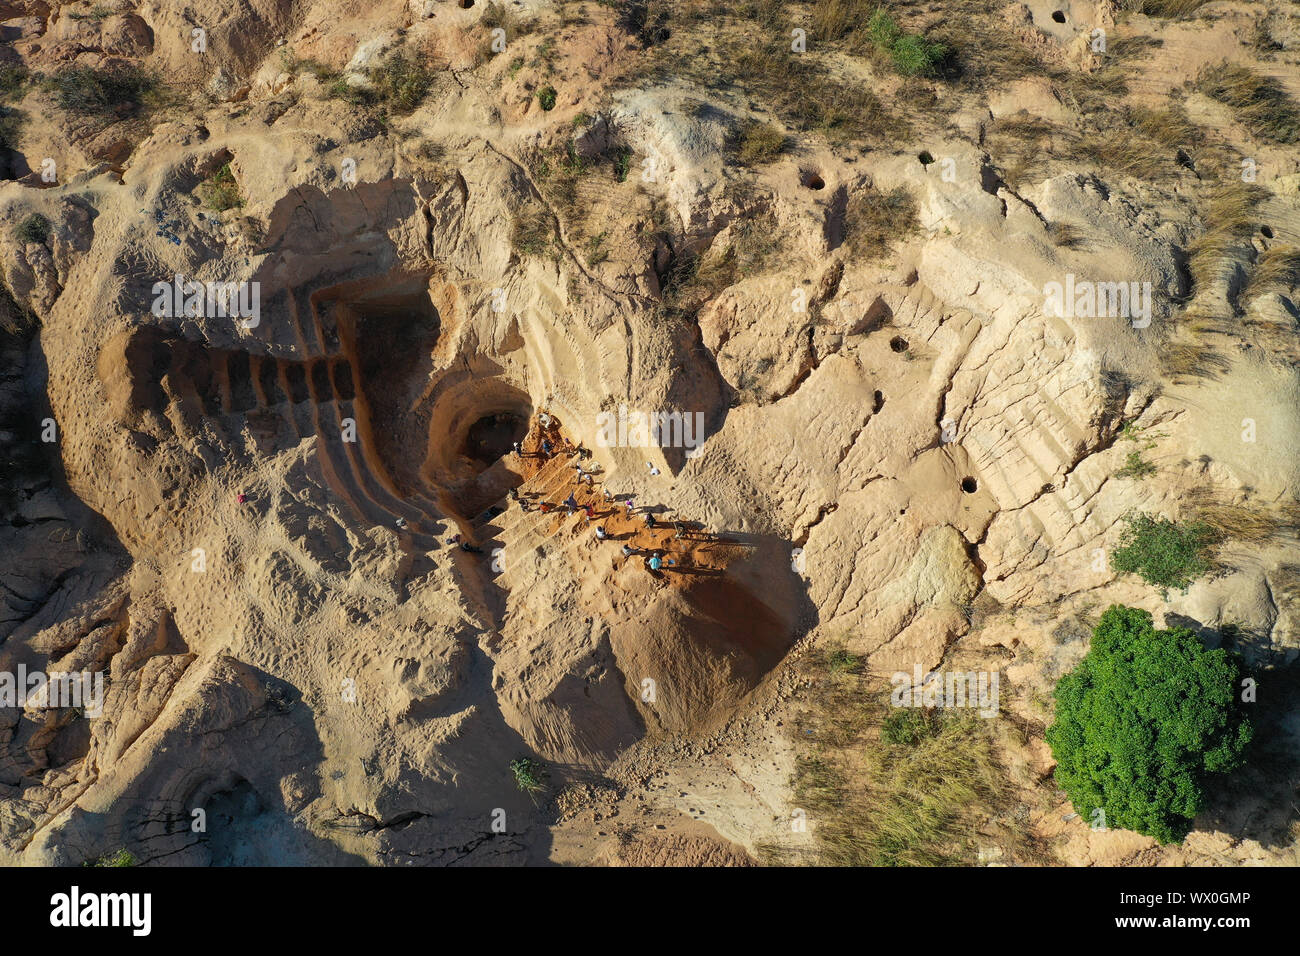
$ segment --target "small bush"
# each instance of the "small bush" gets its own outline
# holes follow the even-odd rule
[[[608,233],[604,231],[587,239],[587,248],[588,252],[587,261],[588,267],[594,267],[608,260],[610,251],[606,248],[605,243]]]
[[[38,213],[33,213],[22,220],[15,229],[15,236],[21,243],[44,243],[48,239],[51,227],[47,218]]]
[[[1222,500],[1220,493],[1210,488],[1191,488],[1184,496],[1184,504],[1197,521],[1209,526],[1219,539],[1253,543],[1267,543],[1279,538],[1289,537],[1293,539],[1300,531],[1300,504],[1292,501],[1270,504],[1255,502],[1238,504]]]
[[[613,151],[612,156],[615,178],[618,183],[626,182],[634,152],[628,147],[620,146]]]
[[[933,708],[919,708],[909,707],[896,710],[885,718],[881,725],[881,739],[886,743],[897,746],[915,746],[923,740],[933,736],[942,728],[942,715]]]
[[[111,854],[85,861],[82,866],[89,867],[128,867],[135,866],[138,861],[129,851],[123,849]]]
[[[229,162],[225,163],[197,188],[200,196],[206,207],[214,211],[220,212],[243,206],[243,200]]]
[[[23,65],[10,64],[0,65],[0,102],[5,102],[17,98],[22,94],[29,77],[28,71]]]
[[[1115,111],[1106,125],[1108,136],[1082,136],[1075,144],[1076,153],[1101,167],[1141,178],[1152,179],[1177,175],[1177,159],[1180,149],[1192,155],[1205,140],[1204,133],[1190,121],[1180,104],[1159,109],[1126,106]]]
[[[956,865],[973,862],[979,845],[1024,838],[1012,832],[990,835],[982,828],[1007,809],[1008,788],[995,752],[989,720],[910,709],[894,711],[882,717],[878,739],[872,732],[881,705],[854,684],[845,680],[810,716],[814,751],[799,754],[792,783],[799,804],[817,817],[815,836],[819,864],[846,866],[923,866]]]
[[[101,21],[113,15],[114,11],[105,5],[97,3],[89,13],[78,12],[68,13],[69,18],[73,20],[92,20]]]
[[[353,85],[340,78],[329,87],[329,95],[353,104],[377,107],[397,115],[405,115],[414,111],[426,98],[435,81],[435,73],[423,65],[399,53],[392,56],[377,67],[367,70],[368,86]],[[334,76],[327,70],[321,78]]]
[[[519,790],[531,795],[538,793],[544,790],[545,769],[541,764],[528,758],[520,758],[511,762],[509,766]]]
[[[314,58],[299,59],[286,51],[281,53],[281,64],[285,72],[293,74],[305,73],[312,76],[321,83],[335,83],[342,75]]]
[[[1210,570],[1207,550],[1217,537],[1212,528],[1203,522],[1180,523],[1164,518],[1139,513],[1126,515],[1120,545],[1112,555],[1111,566],[1119,573],[1134,573],[1165,595],[1171,587],[1185,592],[1192,582]]]
[[[934,73],[947,54],[947,49],[943,44],[929,41],[919,35],[905,35],[897,40],[888,51],[896,70],[904,76],[916,76]]]
[[[137,115],[158,92],[159,84],[156,76],[134,65],[120,65],[101,70],[75,66],[62,68],[47,81],[54,94],[56,104],[66,112],[84,114],[102,118]]]
[[[904,76],[915,76],[934,73],[948,52],[945,44],[929,41],[919,35],[905,33],[897,22],[882,8],[877,8],[868,21],[866,29],[867,38],[878,54],[887,57],[897,71]]]
[[[829,652],[827,656],[827,668],[832,675],[851,674],[857,673],[861,666],[861,658],[842,648],[838,648]]]
[[[1145,461],[1139,451],[1130,451],[1126,457],[1124,466],[1116,472],[1116,477],[1125,478],[1142,479],[1156,473],[1157,469],[1153,464]]]
[[[1189,267],[1196,291],[1200,292],[1208,284],[1234,270],[1237,259],[1250,253],[1250,239],[1258,228],[1257,208],[1269,194],[1265,189],[1253,184],[1235,182],[1217,188],[1210,196],[1201,217],[1205,223],[1205,232],[1188,243]]]
[[[423,65],[407,59],[401,55],[395,55],[370,74],[375,91],[383,103],[394,113],[401,115],[408,114],[416,109],[423,101],[432,87],[435,75]]]
[[[556,105],[558,94],[555,88],[551,85],[547,85],[538,91],[537,96],[539,104],[544,111],[552,111]]]
[[[1269,248],[1261,254],[1250,277],[1247,297],[1252,297],[1270,291],[1277,291],[1285,294],[1300,285],[1300,246],[1280,245]]]

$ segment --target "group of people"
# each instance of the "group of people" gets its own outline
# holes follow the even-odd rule
[[[561,443],[564,453],[577,456],[580,460],[573,464],[575,487],[559,505],[542,500],[535,505],[540,513],[549,513],[561,508],[568,514],[582,513],[584,522],[590,524],[596,516],[596,506],[593,502],[579,503],[577,495],[585,483],[590,493],[595,494],[594,473],[585,469],[581,461],[591,458],[591,452],[580,444],[574,445],[562,437],[548,434],[553,418],[543,410],[537,415],[541,439],[539,444],[540,456],[549,459],[555,452],[555,443],[552,438]],[[644,553],[646,569],[656,573],[666,567],[677,567],[678,561],[661,550],[637,548],[625,542],[621,547],[621,553],[625,558]],[[511,488],[507,496],[525,512],[530,511],[532,506],[528,499],[520,495],[517,488]],[[614,514],[617,508],[616,496],[608,489],[602,489],[603,502],[610,509],[604,517]],[[660,523],[651,510],[647,509],[642,513],[647,530],[654,530]],[[594,526],[594,537],[600,541],[607,540],[610,536],[603,520]],[[632,519],[636,511],[635,498],[629,497],[622,502],[627,519]],[[675,538],[680,539],[687,537],[685,526],[674,520]],[[519,458],[525,457],[521,442],[515,442],[513,451]],[[658,471],[651,466],[653,475]]]

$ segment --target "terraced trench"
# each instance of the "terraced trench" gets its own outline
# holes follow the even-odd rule
[[[510,489],[557,504],[573,489],[573,467],[567,456],[518,461],[510,453],[514,441],[537,447],[532,398],[491,354],[448,355],[450,333],[430,298],[427,276],[415,275],[339,284],[291,296],[259,332],[277,341],[254,340],[243,348],[222,348],[155,327],[137,327],[116,337],[100,352],[100,373],[116,420],[157,440],[173,436],[187,447],[211,446],[216,431],[227,455],[254,462],[314,440],[316,452],[305,460],[347,522],[359,531],[380,525],[396,532],[417,555],[446,550],[449,532],[458,531],[484,549],[485,556],[451,553],[461,585],[498,630],[508,623],[513,589],[529,594],[540,584],[533,576],[518,577],[518,565],[499,575],[486,556],[499,547],[509,555],[548,554],[546,578],[584,588],[614,579],[625,608],[615,615],[635,631],[647,628],[669,635],[660,656],[681,663],[680,685],[699,685],[693,669],[722,681],[672,722],[682,728],[757,684],[779,662],[807,623],[806,598],[789,568],[788,541],[721,539],[686,549],[661,527],[655,534],[609,510],[611,539],[600,543],[581,519],[504,507]],[[673,570],[652,575],[640,567],[649,548],[675,555]],[[623,540],[642,550],[628,559],[618,549]],[[663,600],[656,611],[645,602],[657,592]]]
[[[202,440],[214,422],[233,451],[252,456],[269,455],[315,437],[319,473],[359,528],[381,525],[408,533],[417,548],[433,548],[448,516],[464,526],[519,482],[500,460],[524,434],[533,408],[527,393],[494,374],[487,359],[440,372],[433,365],[442,324],[420,277],[386,281],[377,288],[332,287],[310,295],[305,308],[290,306],[288,320],[277,320],[277,327],[291,326],[294,341],[287,347],[268,344],[265,350],[220,348],[154,327],[136,327],[106,344],[98,364],[116,419],[129,428],[169,432],[187,443]]]

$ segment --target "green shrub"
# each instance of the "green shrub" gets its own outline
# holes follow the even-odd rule
[[[370,74],[375,92],[385,106],[395,114],[404,115],[414,111],[426,97],[434,82],[434,73],[423,66],[399,54],[390,58]]]
[[[903,35],[901,28],[894,19],[883,8],[877,7],[867,22],[867,36],[871,43],[886,49],[892,48],[893,44]]]
[[[1142,479],[1151,475],[1157,471],[1156,467],[1143,459],[1140,451],[1130,451],[1126,457],[1124,466],[1116,472],[1116,477]]]
[[[932,736],[942,728],[942,715],[933,708],[915,708],[910,707],[896,710],[888,715],[881,724],[881,739],[887,743],[897,746],[913,746]]]
[[[369,86],[352,85],[340,77],[327,88],[329,96],[357,105],[377,107],[397,115],[404,115],[413,112],[427,96],[435,81],[435,74],[425,66],[398,53],[377,66],[366,71]],[[316,74],[322,80],[329,79],[333,74],[327,70]]]
[[[906,76],[915,76],[934,72],[949,51],[944,44],[930,41],[919,35],[905,33],[896,21],[882,8],[878,7],[867,22],[867,39],[877,52],[890,60],[898,72]]]
[[[16,238],[23,243],[44,243],[48,239],[51,227],[47,218],[38,213],[32,213],[20,222],[15,231]]]
[[[73,66],[64,68],[55,73],[48,82],[58,106],[65,111],[106,118],[122,115],[130,116],[139,113],[148,101],[157,95],[159,84],[156,76],[134,65],[121,65],[103,69]]]
[[[895,41],[889,51],[890,56],[896,70],[904,76],[915,76],[933,73],[947,54],[947,49],[943,44],[929,41],[918,35],[905,35]]]
[[[545,111],[549,111],[553,109],[557,102],[558,93],[553,86],[547,85],[538,91],[537,95],[540,106]]]
[[[1106,610],[1095,630],[1088,655],[1056,685],[1056,719],[1045,735],[1057,762],[1055,778],[1085,821],[1146,834],[1163,843],[1180,842],[1190,830],[1191,821],[1204,805],[1203,782],[1208,775],[1228,772],[1239,766],[1253,730],[1236,697],[1241,675],[1237,659],[1222,649],[1206,650],[1198,638],[1186,628],[1155,631],[1149,612],[1117,605]]]
[[[16,150],[20,131],[25,120],[25,116],[21,111],[0,107],[0,150]]]
[[[1123,517],[1126,526],[1121,535],[1120,545],[1112,555],[1111,566],[1120,573],[1135,573],[1149,584],[1159,588],[1163,596],[1171,587],[1185,592],[1192,582],[1210,570],[1207,549],[1217,537],[1210,526],[1201,522],[1181,524],[1165,518],[1142,514],[1130,514]]]
[[[200,197],[209,209],[219,212],[243,206],[243,200],[229,162],[225,164],[197,187]]]
[[[630,168],[633,156],[631,148],[621,145],[614,150],[612,156],[615,178],[617,182],[621,183],[626,181]]]
[[[91,867],[128,867],[135,866],[138,861],[129,851],[123,849],[111,854],[85,861],[82,866]]]
[[[18,97],[22,94],[29,76],[28,70],[24,66],[16,64],[0,65],[0,102],[5,102]]]
[[[510,769],[520,790],[531,795],[544,790],[545,769],[541,764],[528,758],[520,758],[511,762]]]
[[[827,653],[827,665],[831,675],[854,674],[859,671],[861,664],[861,658],[845,649],[837,648]]]

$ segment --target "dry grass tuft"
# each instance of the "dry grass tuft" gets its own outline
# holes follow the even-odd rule
[[[845,244],[854,259],[869,261],[884,256],[893,241],[908,236],[918,229],[916,200],[906,189],[899,187],[887,192],[870,189],[859,191],[850,198],[845,213]]]
[[[1262,140],[1280,144],[1289,144],[1300,141],[1300,107],[1276,81],[1240,65],[1225,63],[1204,69],[1197,78],[1197,86],[1202,93],[1230,107],[1234,117],[1242,123],[1251,134]]]
[[[1253,184],[1230,182],[1216,188],[1209,196],[1203,215],[1206,230],[1189,244],[1189,266],[1197,291],[1235,269],[1237,261],[1249,252],[1249,241],[1257,227],[1256,207],[1268,196],[1267,190]]]
[[[838,647],[821,658],[810,656],[804,666],[813,687],[798,739],[809,746],[797,759],[793,784],[798,805],[807,811],[816,837],[817,863],[847,866],[926,866],[974,864],[984,846],[1003,846],[1023,859],[1034,852],[1024,829],[1011,821],[1011,789],[998,756],[998,719],[982,719],[966,712],[891,707],[888,689],[877,686],[863,673],[860,660]]]

